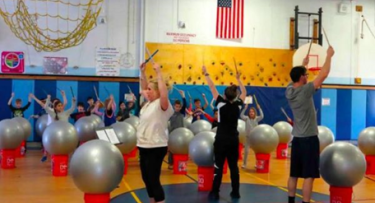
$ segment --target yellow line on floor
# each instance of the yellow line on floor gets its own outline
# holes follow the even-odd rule
[[[122,181],[125,186],[130,192],[130,193],[134,199],[137,203],[142,203],[142,201],[140,201],[140,200],[136,194],[132,191],[132,189],[127,182],[123,179],[122,180]]]
[[[254,178],[267,184],[278,188],[279,189],[288,193],[288,190],[282,187],[278,186],[275,184],[269,181],[263,179],[251,174],[245,172],[245,174]],[[297,197],[303,198],[303,196],[302,196],[297,193],[296,194]],[[315,202],[315,201],[311,199],[310,202]]]

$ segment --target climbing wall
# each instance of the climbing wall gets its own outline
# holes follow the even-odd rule
[[[246,48],[196,45],[170,44],[148,43],[146,45],[152,54],[157,48],[159,51],[153,59],[160,64],[164,75],[169,82],[173,84],[183,84],[204,85],[205,81],[202,75],[201,67],[204,63],[216,85],[228,85],[236,82],[235,73],[235,69],[234,58],[237,64],[238,71],[242,73],[241,79],[245,85],[260,86],[279,87],[286,86],[290,80],[289,73],[292,67],[293,51],[288,50],[274,49]],[[147,66],[147,74],[150,79],[154,78],[155,74],[150,63]],[[146,59],[149,56],[145,55]]]

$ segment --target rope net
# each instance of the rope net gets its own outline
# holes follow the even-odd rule
[[[25,43],[34,47],[36,51],[54,52],[81,44],[87,36],[90,31],[96,27],[96,20],[101,11],[102,5],[104,0],[2,0],[2,5],[0,2],[0,14],[13,33]]]

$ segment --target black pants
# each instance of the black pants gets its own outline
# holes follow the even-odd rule
[[[164,192],[160,180],[161,168],[163,160],[167,152],[167,147],[153,148],[143,148],[139,147],[140,157],[140,166],[143,180],[146,186],[147,191],[150,198],[154,198],[156,202],[163,201],[165,198]]]
[[[239,149],[239,143],[238,138],[237,140],[229,142],[224,140],[216,140],[214,144],[214,154],[215,164],[214,177],[212,189],[212,192],[217,193],[220,191],[220,187],[222,180],[223,168],[225,161],[225,159],[227,159],[231,177],[232,192],[237,193],[239,192],[239,171],[238,166],[239,152],[238,147]]]

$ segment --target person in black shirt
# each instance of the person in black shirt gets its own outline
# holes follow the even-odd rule
[[[228,165],[230,169],[232,186],[232,192],[230,193],[231,197],[236,199],[240,198],[239,189],[239,171],[238,167],[239,149],[239,133],[237,129],[238,121],[243,103],[247,93],[245,88],[240,79],[240,73],[235,74],[242,93],[239,96],[238,85],[232,85],[227,87],[224,92],[224,98],[219,94],[211,78],[210,78],[205,66],[203,66],[202,70],[212,94],[216,101],[215,105],[216,105],[218,112],[218,125],[214,145],[214,155],[215,159],[214,168],[215,166],[214,174],[214,178],[211,192],[209,194],[209,199],[219,199],[219,194],[223,171],[224,163],[227,158],[228,162]]]
[[[12,104],[12,101],[15,95],[14,92],[12,92],[11,97],[8,102],[8,105],[12,113],[12,117],[24,117],[24,111],[26,111],[29,107],[31,103],[31,94],[29,94],[28,101],[27,106],[26,104],[23,108],[22,105],[22,100],[20,99],[16,99],[15,104],[16,105],[15,108]]]
[[[132,108],[127,108],[124,102],[122,100],[119,104],[119,110],[116,116],[116,120],[121,122],[130,117],[130,110],[131,112]]]
[[[85,116],[89,116],[90,114],[90,112],[85,111],[84,105],[83,102],[78,102],[77,107],[77,112],[70,115],[70,119],[71,117],[74,121],[75,122],[81,118]]]

